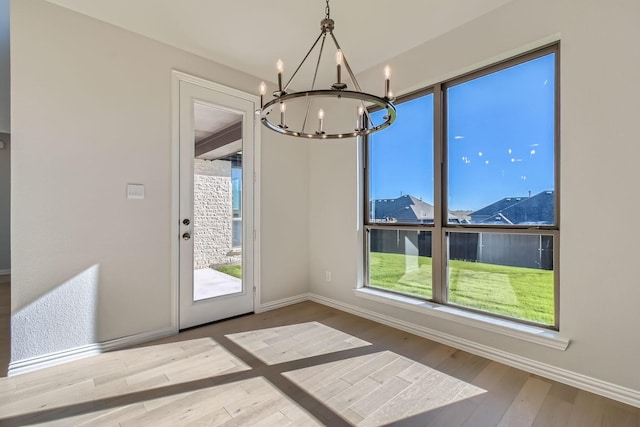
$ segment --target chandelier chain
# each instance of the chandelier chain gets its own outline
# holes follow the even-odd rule
[[[326,0],[326,5],[325,9],[326,19],[330,19],[330,11],[329,0]]]

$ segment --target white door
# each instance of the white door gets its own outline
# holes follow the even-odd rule
[[[254,202],[255,104],[250,95],[211,83],[179,80],[179,322],[179,328],[182,329],[254,311],[254,209]]]

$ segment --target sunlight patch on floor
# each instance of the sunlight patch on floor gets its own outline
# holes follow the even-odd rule
[[[7,378],[0,378],[0,393],[1,411],[3,416],[17,416],[32,412],[35,407],[40,411],[66,407],[132,393],[142,392],[222,375],[249,370],[249,366],[211,338],[200,338],[191,340],[152,345],[111,352],[37,371]]]
[[[370,343],[317,322],[303,323],[226,335],[231,340],[253,354],[265,363],[271,365],[311,357],[370,345]]]
[[[449,405],[485,393],[483,389],[402,356],[390,351],[384,351],[282,373],[286,377],[323,403],[350,423],[365,426],[383,425]]]

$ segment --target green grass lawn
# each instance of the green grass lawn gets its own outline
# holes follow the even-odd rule
[[[514,267],[462,261],[449,261],[449,301],[454,304],[548,325],[554,325],[554,280],[552,271],[529,268]],[[375,287],[427,299],[431,298],[431,288],[432,278],[431,259],[426,257],[406,257],[401,254],[392,254],[372,252],[370,256],[370,284]],[[406,258],[413,258],[409,263]]]
[[[432,299],[432,262],[431,258],[425,257],[417,257],[416,261],[407,266],[405,256],[401,254],[395,254],[371,252],[369,257],[370,285],[404,294],[415,296],[425,299]]]
[[[219,271],[234,277],[242,279],[242,266],[241,264],[237,264],[235,265],[231,265],[219,266],[214,269],[218,271]]]

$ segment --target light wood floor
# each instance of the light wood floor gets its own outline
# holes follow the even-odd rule
[[[33,425],[182,426],[247,425],[251,426],[382,425],[469,427],[496,426],[591,426],[640,427],[640,410],[623,404],[512,368],[314,303],[308,302],[261,314],[246,316],[187,331],[173,337],[126,350],[113,352],[10,378],[0,378],[0,426]],[[0,302],[0,319],[3,323],[0,345],[7,346],[8,322],[5,302]],[[0,283],[0,298],[8,297],[8,291]],[[2,354],[5,362],[9,350],[2,348]]]

